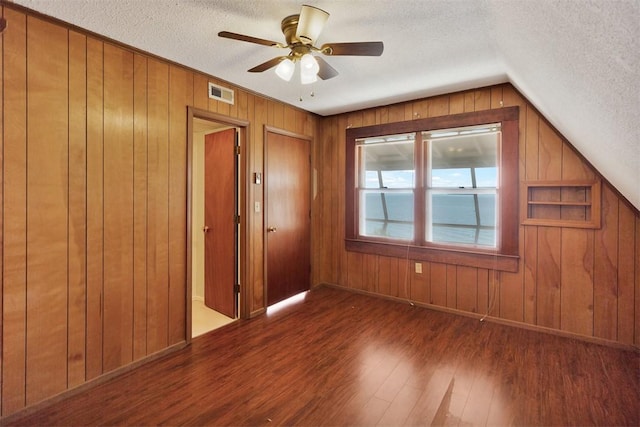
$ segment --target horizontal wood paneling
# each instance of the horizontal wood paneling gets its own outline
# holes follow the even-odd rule
[[[187,341],[187,106],[191,106],[250,122],[242,153],[248,155],[241,172],[263,172],[263,125],[313,137],[317,134],[318,118],[300,109],[268,99],[203,74],[64,25],[52,19],[30,16],[23,8],[2,4],[10,29],[2,33],[1,80],[2,202],[1,269],[2,273],[1,416],[5,416]],[[264,311],[262,212],[248,216],[242,247],[247,256],[245,313],[253,315]],[[236,102],[232,105],[207,98],[209,81],[234,89]],[[249,185],[241,190],[243,208],[263,201],[263,186]]]
[[[318,171],[320,187],[314,206],[318,218],[313,234],[316,273],[314,277],[315,283],[330,283],[391,297],[398,297],[464,312],[486,314],[498,318],[626,344],[640,345],[638,326],[640,317],[638,292],[640,253],[637,235],[638,211],[631,208],[605,180],[603,187],[603,213],[602,228],[595,230],[579,230],[570,228],[519,225],[518,272],[512,273],[433,262],[422,262],[423,273],[415,273],[415,260],[411,260],[410,282],[411,294],[403,297],[391,283],[401,283],[401,270],[395,280],[388,275],[389,265],[393,265],[393,257],[378,257],[377,288],[363,281],[363,266],[371,264],[360,260],[364,255],[345,251],[344,207],[345,129],[405,120],[514,106],[520,106],[519,141],[519,181],[595,179],[598,174],[545,119],[537,110],[509,84],[500,85],[360,111],[324,118],[322,122],[322,135],[314,164]],[[404,259],[398,254],[398,262]]]

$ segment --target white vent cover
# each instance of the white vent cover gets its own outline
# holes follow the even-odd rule
[[[209,82],[208,87],[208,94],[209,98],[215,99],[221,101],[231,104],[234,104],[234,90],[220,86],[213,83]]]

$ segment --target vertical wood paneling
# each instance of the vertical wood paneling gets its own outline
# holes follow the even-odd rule
[[[593,231],[588,230],[564,228],[562,232],[561,275],[561,329],[588,336],[592,336],[593,330]]]
[[[618,279],[617,275],[618,263],[618,199],[609,186],[605,185],[602,190],[602,228],[595,231],[594,256],[596,261],[594,265],[594,336],[612,340],[617,340],[617,321]]]
[[[2,315],[2,415],[7,415],[25,406],[26,352],[26,256],[27,179],[26,175],[27,155],[27,133],[26,16],[4,7],[4,16],[11,25],[12,31],[6,31],[2,34],[3,50],[4,55],[3,60],[4,119],[3,150],[3,236]]]
[[[344,250],[345,226],[344,210],[345,208],[345,199],[340,191],[329,191],[330,215],[331,223],[336,225],[335,228],[336,232],[330,233],[330,256],[333,274],[336,279],[340,277],[341,271],[344,272],[345,268],[339,269],[338,273],[333,266],[338,265],[346,266],[346,258]],[[344,185],[345,179],[345,168],[338,165],[345,165],[346,159],[346,153],[344,148],[346,143],[344,130],[347,128],[349,122],[347,116],[342,116],[338,118],[335,132],[332,136],[336,142],[331,151],[331,164],[335,165],[330,175],[330,181],[331,188],[339,188]]]
[[[363,276],[363,289],[369,292],[376,292],[378,283],[377,284],[378,271],[377,267],[378,263],[378,256],[372,255],[367,255],[364,257]]]
[[[88,380],[94,378],[103,373],[102,362],[102,341],[103,331],[102,327],[103,269],[103,208],[104,204],[103,195],[103,110],[103,43],[88,37],[87,42],[87,218],[87,351],[86,375]]]
[[[446,265],[446,306],[450,308],[456,308],[457,300],[457,277],[456,272],[458,267],[454,265]]]
[[[104,48],[104,152],[103,156],[104,178],[104,275],[103,369],[108,372],[133,360],[133,211],[134,207],[133,192],[133,54],[120,48],[105,43]]]
[[[4,308],[3,301],[3,283],[2,279],[4,270],[4,249],[2,244],[0,243],[0,310]],[[3,170],[4,162],[4,123],[2,118],[0,121],[0,169]],[[0,79],[0,116],[4,118],[4,79]],[[3,173],[0,171],[0,208],[4,213],[4,180]],[[2,311],[0,311],[0,360],[1,362],[3,354],[3,318]],[[2,416],[2,402],[3,398],[2,381],[2,364],[0,361],[0,417]],[[4,225],[3,214],[0,214],[0,242],[3,242],[4,231]],[[4,74],[4,68],[3,64],[4,56],[4,52],[0,44],[0,73]],[[4,17],[4,7],[0,5],[0,16]]]
[[[169,344],[174,344],[186,340],[186,328],[185,322],[186,304],[186,249],[187,199],[186,195],[187,185],[186,167],[187,163],[187,150],[185,136],[187,132],[187,106],[193,104],[193,74],[175,66],[170,66],[170,90],[169,113],[170,132],[169,155],[169,301]]]
[[[538,325],[558,329],[560,328],[560,287],[561,279],[560,275],[561,241],[561,230],[557,228],[545,227],[538,227],[538,252],[537,252],[538,264],[536,276],[537,278],[537,309],[536,316]]]
[[[431,295],[431,304],[442,306],[447,306],[447,274],[446,264],[432,263],[430,271]]]
[[[133,237],[133,258],[134,262],[133,279],[133,359],[137,360],[147,355],[147,208],[147,188],[148,184],[147,175],[147,111],[147,59],[137,53],[134,57],[133,95],[133,124],[134,128],[133,141]]]
[[[199,73],[195,73],[193,83],[193,106],[200,109],[207,110],[208,106],[208,81],[209,83],[208,77],[204,75]]]
[[[348,273],[348,281],[347,283],[348,287],[355,289],[363,289],[363,259],[364,255],[362,253],[350,252],[347,256],[347,264],[349,268]],[[388,274],[384,275],[383,270],[388,264],[381,260],[379,264],[381,278],[379,286],[383,286],[383,276],[388,277]]]
[[[500,316],[503,318],[520,322],[524,319],[524,286],[523,261],[521,256],[519,262],[517,273],[501,272],[500,277]],[[518,175],[520,180],[524,180],[524,174],[527,114],[524,101],[514,89],[510,86],[503,87],[503,104],[505,107],[518,106],[520,111],[518,128],[519,136],[519,162]],[[524,229],[520,226],[518,233],[519,253],[523,253],[524,237]]]
[[[0,253],[2,273],[1,412],[4,416],[121,367],[185,340],[186,288],[186,105],[192,105],[251,121],[249,170],[262,172],[264,123],[317,138],[319,121],[310,113],[236,89],[236,105],[211,101],[206,94],[209,77],[89,36],[48,21],[26,15],[1,6],[12,30],[2,33],[1,132],[2,151],[2,245]],[[246,308],[264,309],[262,215],[248,219],[247,252],[251,254],[247,282],[251,282]],[[344,154],[338,145],[344,143],[345,117],[340,117],[334,131],[336,145],[328,150],[328,163],[335,164]],[[325,197],[330,221],[337,222],[344,202],[333,190]],[[340,237],[330,233],[329,262],[333,264],[343,256]],[[335,168],[335,173],[327,174],[329,188],[343,180],[344,168]],[[263,204],[262,187],[249,188],[248,196]],[[375,258],[366,258],[367,274],[374,278]],[[398,119],[405,108],[395,108]]]
[[[68,152],[69,148],[68,121],[68,31],[35,18],[27,17],[27,115],[39,120],[28,120],[27,131],[27,337],[26,386],[27,404],[32,404],[64,390],[67,384],[67,295],[68,274],[67,265],[68,243]]]
[[[457,309],[474,313],[478,312],[477,302],[478,290],[478,269],[472,267],[458,266],[456,270],[456,279],[457,283],[456,294],[457,299],[456,304]]]
[[[450,99],[449,108],[449,114],[459,114],[465,111],[465,92],[458,92],[460,93],[451,94],[449,98]]]
[[[486,313],[489,306],[489,270],[485,269],[479,268],[477,272],[477,309],[479,313],[484,314]]]
[[[86,107],[87,87],[86,53],[87,45],[85,36],[75,32],[69,32],[69,204],[68,213],[69,217],[68,256],[68,331],[68,387],[73,387],[81,384],[85,381],[86,363],[86,222],[86,169],[87,165],[86,148]]]
[[[524,252],[523,256],[524,304],[524,322],[532,324],[537,324],[537,271],[538,259],[537,255],[538,247],[538,227],[524,227]],[[526,125],[524,150],[525,166],[524,174],[526,180],[536,180],[538,177],[538,150],[539,118],[536,112],[529,106],[526,107]],[[524,194],[519,197],[525,197]]]
[[[430,303],[430,263],[421,262],[422,273],[416,273],[415,266],[416,262],[412,261],[410,266],[411,270],[410,277],[410,299],[417,302]]]
[[[169,184],[168,180],[169,172],[169,123],[167,119],[169,108],[169,66],[154,59],[148,59],[148,171],[148,188],[147,201],[148,205],[147,230],[147,292],[148,296],[147,315],[147,350],[150,355],[168,346],[169,272],[168,247],[169,232],[168,228],[169,220]]]
[[[391,257],[380,256],[378,260],[378,281],[377,286],[378,292],[384,295],[391,295]]]
[[[252,238],[254,242],[252,246],[253,254],[251,258],[253,262],[253,298],[251,302],[251,313],[265,307],[264,280],[264,259],[262,253],[258,248],[264,247],[264,217],[261,216],[253,223]],[[252,151],[254,170],[257,172],[264,172],[264,126],[267,122],[267,108],[268,102],[264,98],[256,97],[254,104],[254,123],[252,127],[254,144]],[[264,207],[264,186],[260,186],[256,191],[254,202],[257,202]]]
[[[640,318],[640,311],[637,304],[640,297],[640,290],[638,286],[640,274],[640,217],[634,214],[625,203],[620,202],[618,212],[618,240],[617,291],[617,319],[611,319],[611,321],[617,320],[617,339],[621,342],[628,344],[634,343],[640,345],[638,338],[638,318]],[[634,342],[634,322],[636,338]],[[635,277],[635,292],[634,289],[634,275]]]
[[[466,288],[467,267],[442,264],[428,264],[428,294],[417,286],[422,280],[413,270],[415,263],[410,263],[410,299],[425,298],[432,304],[467,311],[482,311],[490,309],[490,315],[505,319],[619,341],[621,328],[634,329],[635,316],[622,320],[621,306],[630,314],[629,301],[635,301],[635,292],[628,289],[634,296],[622,299],[622,274],[629,275],[635,285],[637,274],[622,261],[609,260],[611,265],[598,264],[599,258],[613,256],[611,246],[620,248],[623,233],[628,236],[628,225],[617,225],[612,210],[603,221],[609,223],[609,228],[594,232],[561,227],[519,226],[520,260],[517,273],[498,272],[491,270],[476,269],[475,287]],[[317,150],[324,155],[317,162],[319,173],[334,176],[344,170],[344,158],[328,155],[336,145],[344,152],[344,128],[338,123],[346,117],[346,124],[357,127],[400,120],[400,110],[404,110],[403,119],[451,114],[517,105],[520,109],[519,138],[519,180],[595,179],[596,173],[511,85],[505,84],[486,88],[347,113],[322,120],[322,144],[329,145]],[[342,229],[337,233],[334,220],[323,214],[320,225],[323,229],[317,246],[334,248],[337,268],[333,268],[329,256],[325,257],[317,280],[349,286],[356,281],[378,280],[377,292],[383,295],[402,297],[402,257],[398,257],[397,277],[393,278],[393,261],[387,257],[378,257],[378,278],[368,276],[367,257],[365,264],[350,265],[355,255],[344,250]],[[323,196],[324,209],[337,212],[329,203],[343,194],[344,177],[340,175],[338,181],[322,181],[319,190]],[[610,206],[624,205],[618,195],[611,193]],[[341,205],[338,214],[341,219],[345,208]],[[611,287],[611,283],[616,283],[618,296]],[[637,212],[630,211],[630,218],[637,218]],[[372,284],[362,283],[366,289],[372,289]],[[561,197],[581,197],[564,193]],[[562,212],[564,216],[577,214],[573,212]],[[612,233],[611,226],[619,231]],[[630,260],[635,254],[627,254]]]

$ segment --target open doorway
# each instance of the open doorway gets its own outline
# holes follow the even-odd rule
[[[241,130],[234,121],[221,120],[214,114],[190,111],[189,184],[190,240],[189,244],[190,272],[188,303],[188,337],[193,338],[232,322],[239,317],[239,288],[241,273],[239,268],[240,250],[240,228],[239,215],[241,203],[239,150]]]

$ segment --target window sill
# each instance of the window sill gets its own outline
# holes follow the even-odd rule
[[[412,246],[394,243],[384,243],[350,239],[345,239],[345,246],[347,251],[401,258],[406,258],[414,260],[459,265],[473,267],[509,272],[518,272],[518,267],[519,257],[514,255],[495,254],[490,252],[475,252],[471,250],[455,250],[448,248],[439,248]]]

